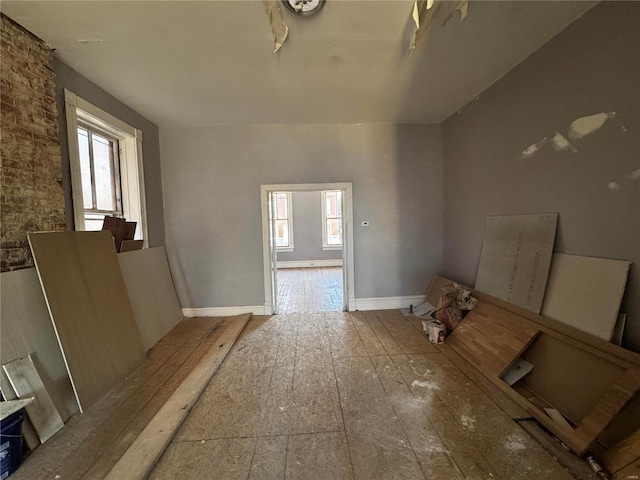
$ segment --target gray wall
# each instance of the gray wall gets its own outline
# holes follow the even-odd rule
[[[158,127],[62,62],[55,57],[53,64],[55,76],[56,99],[58,110],[62,157],[63,179],[63,186],[65,197],[65,212],[68,229],[72,229],[74,224],[71,185],[71,180],[66,123],[64,95],[65,88],[112,115],[143,132],[143,152],[145,191],[148,224],[149,246],[156,246],[164,245],[164,226],[163,203]]]
[[[278,252],[278,261],[292,261],[342,259],[342,250],[323,250],[322,245],[323,241],[321,191],[312,192],[292,192],[294,252]]]
[[[467,284],[474,284],[487,215],[544,212],[559,212],[559,228],[555,248],[557,252],[631,260],[635,262],[632,267],[622,310],[629,314],[623,345],[640,352],[640,181],[631,179],[630,174],[640,168],[640,28],[640,4],[603,2],[573,24],[498,82],[444,125],[444,174],[445,208],[443,273]],[[521,152],[533,143],[556,132],[566,133],[569,125],[575,118],[614,110],[617,116],[596,132],[574,143],[578,152],[556,151],[548,145],[529,159],[521,159]],[[618,191],[607,188],[610,181],[619,183]]]
[[[162,163],[167,249],[173,276],[183,308],[262,305],[264,301],[260,184],[287,183],[352,182],[354,198],[355,295],[359,298],[423,294],[433,275],[441,268],[442,216],[442,180],[441,127],[424,125],[271,125],[169,128],[161,128]],[[370,220],[371,227],[359,227],[361,220]]]

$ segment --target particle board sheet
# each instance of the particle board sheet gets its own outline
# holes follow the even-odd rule
[[[446,343],[475,366],[488,377],[500,377],[539,334],[539,330],[524,318],[488,303],[478,302],[474,308],[448,337]]]
[[[120,266],[144,349],[148,350],[154,345],[178,323],[184,318],[182,312],[173,283],[164,247],[158,247],[117,254]]]
[[[34,398],[33,402],[25,406],[28,415],[42,443],[46,441],[65,425],[64,424],[43,383],[30,355],[17,359],[2,366],[18,398]]]
[[[146,358],[110,233],[109,231],[94,232],[73,232],[35,233],[28,236],[40,280],[58,339],[65,359],[80,411],[84,411],[104,395],[121,379],[133,371]]]
[[[546,293],[542,310],[542,315],[579,329],[607,341],[611,340],[618,316],[620,305],[625,288],[631,262],[627,261],[563,254],[554,254]]]
[[[67,420],[79,410],[61,350],[49,314],[41,286],[35,268],[27,268],[0,274],[0,364],[4,364],[28,354],[32,354],[42,380],[63,420]]]
[[[537,313],[541,311],[554,246],[558,217],[557,213],[499,216],[489,216],[486,220],[485,231],[475,288],[486,293]]]

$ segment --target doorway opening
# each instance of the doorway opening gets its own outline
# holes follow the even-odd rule
[[[261,186],[265,300],[265,314],[353,310],[355,303],[353,265],[353,215],[351,183],[323,183],[319,184],[274,184]],[[318,211],[317,219],[311,218],[310,209],[314,204]],[[309,235],[317,238],[309,243]]]

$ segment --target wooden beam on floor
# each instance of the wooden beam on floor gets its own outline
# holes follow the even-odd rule
[[[232,347],[251,317],[251,313],[239,316],[231,322],[216,342],[154,417],[105,478],[109,480],[117,480],[124,478],[141,480],[147,477],[204,389]]]

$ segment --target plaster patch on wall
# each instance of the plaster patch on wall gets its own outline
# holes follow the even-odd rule
[[[600,129],[607,121],[613,119],[615,116],[616,112],[602,112],[597,114],[581,117],[575,120],[570,124],[568,134],[569,138],[574,139],[579,139],[585,136],[593,133]]]
[[[284,20],[280,6],[280,2],[276,0],[264,0],[264,4],[271,28],[274,39],[274,54],[281,48],[288,36],[288,26]]]
[[[531,145],[524,150],[521,155],[521,158],[526,159],[530,158],[540,150],[549,141],[548,137],[543,137],[541,140]]]
[[[577,150],[563,135],[557,132],[551,140],[553,146],[556,151],[570,150],[575,153]]]

